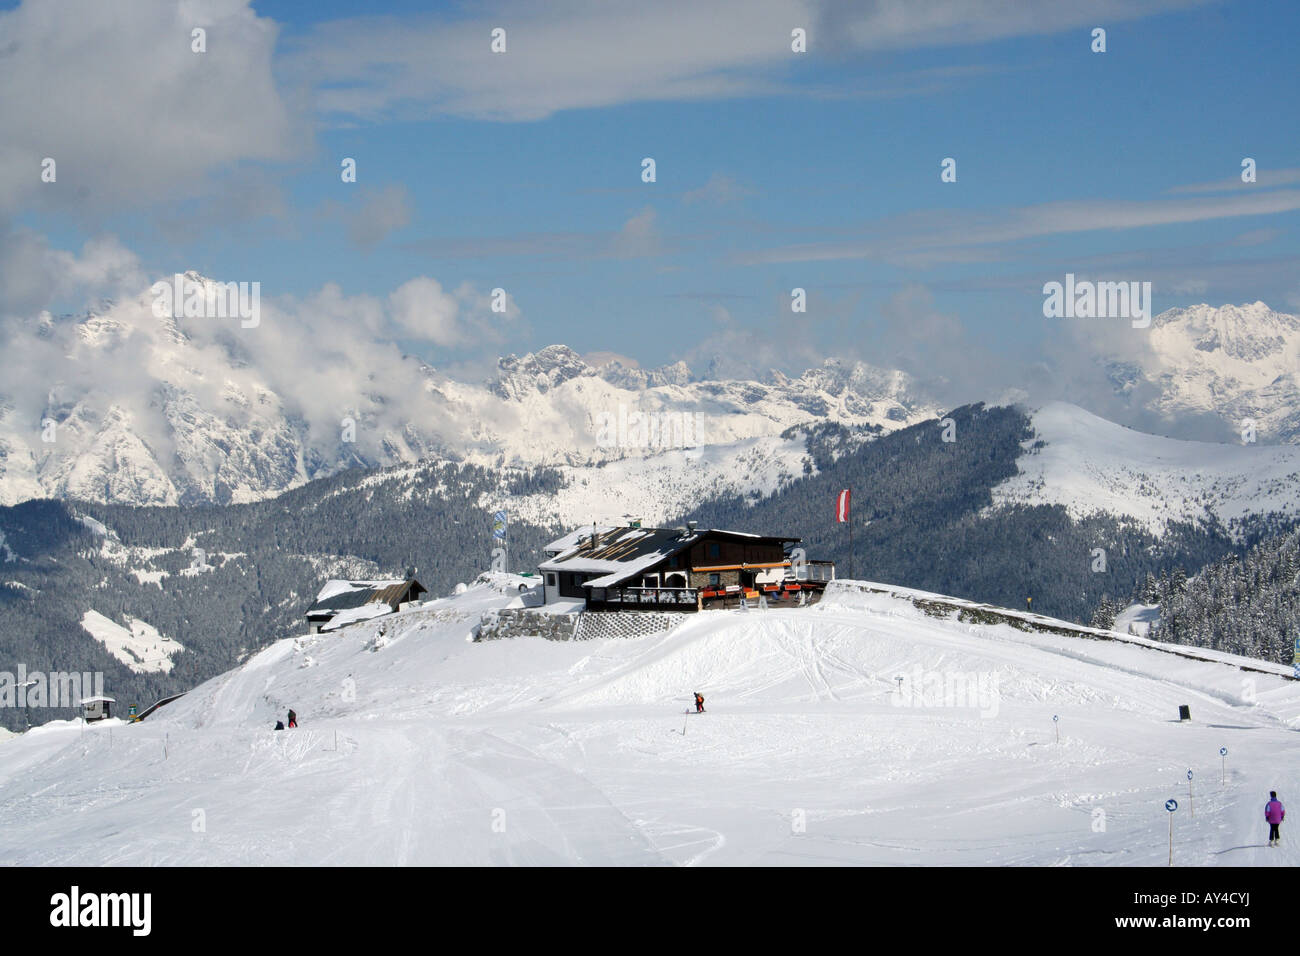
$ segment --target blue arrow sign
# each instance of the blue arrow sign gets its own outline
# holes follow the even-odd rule
[[[1193,776],[1193,771],[1189,769],[1187,772],[1187,778],[1190,780],[1188,781],[1192,780]]]
[[[1165,809],[1171,813],[1178,809],[1178,802],[1174,799],[1170,799],[1165,802]]]
[[[1221,756],[1226,756],[1228,749],[1225,747],[1221,747],[1219,753],[1220,751]]]

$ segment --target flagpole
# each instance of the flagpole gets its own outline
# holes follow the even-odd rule
[[[851,489],[843,489],[837,497],[836,518],[837,522],[844,522],[848,524],[848,558],[849,580],[854,578],[854,559],[852,535],[851,498]]]

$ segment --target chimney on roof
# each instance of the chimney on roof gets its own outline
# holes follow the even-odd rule
[[[687,523],[687,528],[689,532],[694,533],[696,529],[697,525],[697,521],[693,520],[689,520]]]
[[[416,570],[415,566],[409,565],[406,569],[405,576],[408,581],[414,579],[416,575]]]

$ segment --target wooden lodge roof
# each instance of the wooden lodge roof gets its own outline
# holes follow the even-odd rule
[[[538,566],[541,571],[561,571],[601,575],[585,585],[599,587],[614,586],[705,540],[722,540],[749,543],[787,544],[799,542],[799,537],[764,536],[718,529],[679,529],[619,527],[615,528],[598,528],[583,535],[575,531],[547,546],[546,551],[555,555]]]

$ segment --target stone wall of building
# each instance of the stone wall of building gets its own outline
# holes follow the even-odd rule
[[[719,586],[740,585],[740,570],[733,569],[714,573],[719,575]],[[690,577],[690,587],[695,588],[706,588],[710,586],[710,572],[700,572],[692,571]]]
[[[483,613],[475,639],[479,641],[520,637],[541,637],[551,640],[573,640],[577,614],[548,614],[525,608],[509,608]]]

